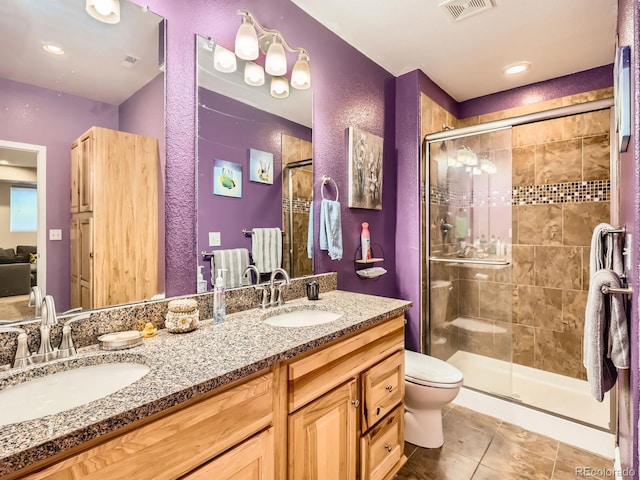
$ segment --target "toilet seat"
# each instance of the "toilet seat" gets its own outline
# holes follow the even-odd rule
[[[412,383],[420,385],[438,388],[457,388],[462,384],[463,378],[463,374],[458,369],[444,361],[431,356],[421,354],[413,351],[405,350],[405,380]]]

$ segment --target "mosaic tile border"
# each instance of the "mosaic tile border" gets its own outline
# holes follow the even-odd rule
[[[310,209],[311,202],[308,200],[297,198],[293,198],[293,213],[309,213]],[[284,197],[282,201],[283,212],[290,212],[289,198]]]
[[[475,195],[468,192],[451,191],[437,185],[430,185],[430,204],[435,205],[444,205],[461,208],[479,207],[489,205],[493,206],[504,205],[528,205],[543,204],[600,202],[609,201],[611,197],[611,191],[610,180],[600,180],[584,181],[537,185],[524,185],[515,187],[509,192],[502,191],[484,192]]]

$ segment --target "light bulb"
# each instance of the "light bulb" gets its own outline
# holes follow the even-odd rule
[[[245,66],[244,75],[244,79],[245,83],[251,86],[262,86],[265,82],[265,76],[263,67],[252,62],[246,62]]]
[[[289,85],[287,80],[283,77],[273,77],[271,81],[271,89],[270,87],[271,95],[275,98],[285,98],[289,96]]]
[[[274,35],[273,41],[267,51],[265,63],[265,69],[268,74],[275,76],[281,76],[286,74],[287,70],[287,61],[285,51],[278,35]]]
[[[112,13],[113,9],[113,2],[110,0],[96,0],[94,6],[95,10],[101,15],[103,16],[107,16]]]
[[[256,31],[253,25],[252,19],[248,15],[244,15],[242,23],[238,29],[235,40],[235,53],[237,57],[246,60],[254,60],[258,58],[259,54],[259,45]]]
[[[236,61],[236,57],[234,53],[218,44],[216,44],[214,52],[214,68],[219,71],[225,73],[231,73],[235,71],[237,67]]]
[[[291,76],[291,86],[297,89],[304,90],[310,88],[310,70],[308,61],[308,57],[305,52],[300,52],[298,59],[294,65]]]
[[[85,7],[86,12],[94,18],[105,23],[114,24],[118,23],[120,20],[120,5],[119,0],[86,0]]]

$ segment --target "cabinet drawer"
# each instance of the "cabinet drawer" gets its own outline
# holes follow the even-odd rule
[[[395,474],[406,461],[404,454],[404,408],[400,406],[389,414],[365,435],[361,438],[361,480],[380,480],[388,478]]]
[[[371,427],[402,401],[404,397],[404,352],[400,351],[392,355],[380,363],[367,370],[363,375],[363,399],[364,403],[363,414],[363,431],[367,430]]]
[[[166,480],[178,478],[266,427],[273,421],[273,373],[269,372],[204,400],[159,418],[24,478],[30,480],[40,479],[55,480],[107,480],[140,478],[140,472],[144,472],[145,478],[157,480]]]
[[[181,480],[209,480],[213,479],[220,480],[245,479],[250,480],[274,480],[274,439],[273,428],[270,428],[220,456],[189,474],[181,478]]]

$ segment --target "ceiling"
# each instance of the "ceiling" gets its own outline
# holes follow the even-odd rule
[[[129,2],[121,1],[121,21],[114,25],[103,23],[89,16],[85,11],[85,0],[28,0],[1,0],[0,5],[0,57],[11,61],[0,62],[0,77],[76,95],[115,105],[119,105],[160,73],[161,65],[159,59],[159,23],[162,19],[145,8]],[[51,55],[43,50],[42,45],[48,42],[64,47],[65,55]],[[133,57],[138,60],[133,63],[124,61],[126,57]]]
[[[610,64],[614,61],[617,12],[617,0],[493,0],[494,7],[452,23],[437,0],[291,0],[297,5],[333,32],[395,76],[419,69],[457,101],[461,101]],[[502,67],[526,60],[532,66],[527,72],[507,77]],[[460,4],[472,2],[492,0],[456,0]]]

